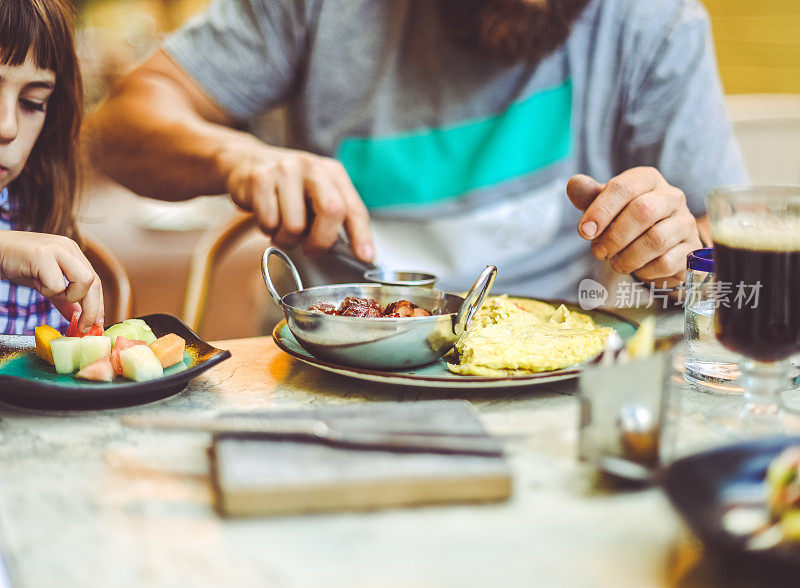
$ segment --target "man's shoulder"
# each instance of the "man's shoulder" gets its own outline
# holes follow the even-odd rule
[[[594,29],[594,44],[611,45],[618,47],[623,60],[635,62],[647,61],[653,58],[655,52],[662,51],[665,43],[675,46],[685,45],[693,46],[708,34],[708,15],[699,0],[592,0],[583,18],[583,26]]]
[[[681,21],[685,22],[694,20],[703,21],[707,20],[707,13],[699,0],[595,0],[600,14],[608,18],[614,19],[622,28],[630,30],[645,30],[660,29],[666,26],[673,26]]]

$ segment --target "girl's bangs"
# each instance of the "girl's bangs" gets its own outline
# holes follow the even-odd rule
[[[24,64],[28,55],[32,57],[36,66],[41,69],[56,71],[56,54],[53,26],[58,24],[50,22],[49,16],[43,7],[35,0],[0,0],[0,63],[11,66],[20,66]]]

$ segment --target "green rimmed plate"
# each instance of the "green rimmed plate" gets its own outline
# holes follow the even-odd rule
[[[580,365],[562,369],[532,374],[501,377],[487,376],[464,376],[450,372],[447,368],[446,360],[442,359],[430,364],[405,370],[377,370],[345,366],[319,359],[300,346],[284,319],[273,329],[273,337],[278,347],[295,358],[308,364],[333,373],[362,380],[398,385],[421,387],[464,389],[485,388],[501,388],[536,385],[574,378],[580,373]],[[575,303],[559,300],[535,299],[556,306],[563,304],[569,309],[589,315],[598,326],[613,327],[625,341],[633,335],[638,327],[637,323],[605,309],[583,310]],[[520,295],[513,298],[525,298]]]
[[[167,368],[163,377],[145,382],[133,382],[119,378],[110,383],[87,381],[68,375],[58,375],[52,366],[35,356],[34,336],[0,335],[0,399],[8,403],[44,409],[95,409],[136,405],[168,397],[183,390],[190,380],[213,366],[230,357],[230,351],[217,349],[203,340],[178,318],[167,314],[152,314],[141,317],[151,328],[157,337],[173,332],[186,340],[186,347],[183,364]]]

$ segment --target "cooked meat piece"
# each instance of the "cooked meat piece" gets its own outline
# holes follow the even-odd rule
[[[431,316],[431,313],[424,309],[406,300],[402,300],[389,304],[384,311],[382,316],[386,317],[397,318]]]
[[[381,317],[381,307],[375,300],[355,297],[347,297],[340,305],[335,314],[342,316],[361,317]]]
[[[393,318],[432,316],[430,312],[406,300],[402,300],[389,304],[383,312],[377,300],[366,298],[346,297],[337,309],[332,304],[321,302],[313,305],[307,310],[320,312],[331,315],[370,318],[378,318],[382,317]]]
[[[313,305],[307,310],[321,312],[325,314],[332,315],[336,315],[336,309],[334,305],[325,302],[321,302]]]

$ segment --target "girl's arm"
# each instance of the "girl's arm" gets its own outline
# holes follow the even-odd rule
[[[104,317],[102,286],[99,277],[75,241],[63,236],[33,232],[0,230],[0,278],[34,289],[50,300],[63,316],[70,319],[75,311],[81,311],[78,327],[85,333],[93,324],[102,325]]]

